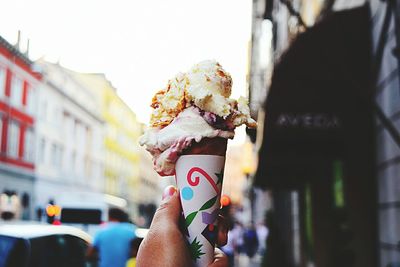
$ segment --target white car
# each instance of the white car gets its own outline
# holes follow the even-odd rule
[[[68,226],[58,226],[45,224],[25,223],[9,223],[5,224],[0,224],[0,267],[86,267],[91,265],[85,259],[86,251],[92,239],[90,235],[79,229]]]

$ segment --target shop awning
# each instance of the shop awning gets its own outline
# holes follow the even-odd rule
[[[364,7],[335,13],[326,19],[299,36],[275,66],[270,89],[265,105],[266,116],[264,125],[263,142],[260,152],[260,161],[254,182],[257,187],[288,187],[307,179],[321,175],[326,167],[336,160],[341,160],[351,169],[357,165],[371,163],[374,145],[372,108],[373,92],[371,69],[371,40],[369,7]]]

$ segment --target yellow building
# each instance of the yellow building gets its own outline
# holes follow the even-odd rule
[[[136,219],[138,215],[138,206],[141,200],[139,193],[140,186],[139,167],[140,161],[138,139],[141,134],[142,130],[141,124],[138,122],[135,114],[129,107],[118,95],[116,90],[103,74],[79,74],[79,78],[100,96],[100,104],[102,116],[105,122],[104,141],[105,161],[104,165],[105,193],[124,198],[128,203],[128,210],[133,219]]]

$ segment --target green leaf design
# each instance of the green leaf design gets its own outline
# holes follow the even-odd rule
[[[187,228],[192,222],[196,216],[198,212],[198,211],[194,212],[193,212],[188,215],[185,219],[185,224]]]
[[[197,240],[197,236],[190,245],[190,249],[191,253],[193,259],[199,259],[201,255],[204,255],[205,253],[201,251],[201,249],[203,245],[198,241]]]
[[[209,200],[204,204],[203,205],[200,209],[200,211],[201,211],[211,208],[215,203],[217,199],[217,196],[215,196],[215,197]]]
[[[224,171],[223,169],[220,173],[215,173],[215,174],[218,178],[217,183],[215,184],[219,185],[217,184],[222,184],[223,179],[223,175]]]

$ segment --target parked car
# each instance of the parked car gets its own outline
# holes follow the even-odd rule
[[[70,226],[39,224],[23,223],[21,224],[0,224],[0,267],[83,267],[92,266],[86,261],[85,256],[87,248],[91,242],[91,236],[79,229]]]

